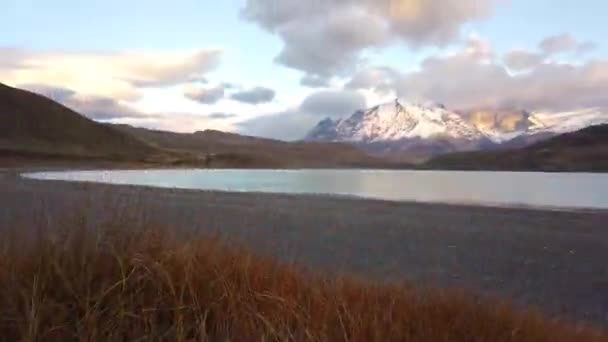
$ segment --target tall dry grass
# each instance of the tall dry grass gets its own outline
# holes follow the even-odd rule
[[[607,336],[598,331],[545,319],[537,313],[517,311],[507,304],[482,300],[451,292],[418,291],[406,286],[371,284],[343,278],[329,279],[315,276],[291,266],[279,265],[270,260],[253,256],[242,249],[230,246],[215,238],[180,238],[169,229],[142,227],[124,220],[119,223],[110,220],[92,228],[85,218],[64,222],[62,229],[34,229],[23,227],[3,233],[0,260],[0,335],[3,340],[18,341],[138,341],[145,340],[206,341],[545,341],[608,341]]]

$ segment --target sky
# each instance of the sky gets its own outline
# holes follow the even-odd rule
[[[317,122],[327,117],[338,118],[395,98],[423,103],[434,102],[458,111],[516,109],[554,113],[590,108],[608,109],[608,47],[605,42],[608,32],[604,19],[608,2],[599,0],[283,0],[173,0],[93,1],[61,0],[0,0],[3,10],[0,14],[0,82],[41,93],[98,121],[124,123],[150,128],[186,132],[213,129],[291,140],[302,138]]]

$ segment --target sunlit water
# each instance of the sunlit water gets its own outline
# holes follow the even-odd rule
[[[173,188],[252,192],[295,193],[343,195],[390,200],[447,203],[458,203],[509,206],[531,206],[565,208],[597,208],[608,209],[608,174],[562,173],[419,171],[353,170],[192,170],[181,169],[175,170],[86,171],[33,173],[25,176],[39,179],[79,181],[139,185]]]

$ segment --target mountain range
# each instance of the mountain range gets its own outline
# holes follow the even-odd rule
[[[608,171],[608,125],[600,125],[607,118],[596,111],[584,111],[552,115],[534,114],[523,112],[478,112],[465,114],[453,112],[440,105],[425,106],[402,103],[398,101],[356,113],[346,120],[323,120],[310,135],[311,141],[288,142],[210,130],[191,133],[178,133],[96,122],[46,97],[27,91],[0,84],[0,167],[39,165],[44,166],[74,164],[88,167],[120,165],[166,167],[180,166],[222,168],[395,168],[418,169],[509,170],[560,171]],[[393,157],[372,155],[356,147],[381,148],[398,151],[420,146],[439,155],[416,165],[406,163]],[[472,149],[476,151],[441,154],[441,151]],[[575,132],[562,134],[585,126],[591,126]]]
[[[366,110],[357,111],[348,118],[333,120],[328,118],[321,121],[306,136],[305,141],[343,142],[353,144],[368,152],[381,155],[392,155],[407,153],[415,155],[430,156],[454,152],[522,147],[565,133],[608,122],[608,113],[591,109],[572,112],[556,113],[533,113],[522,110],[506,111],[478,110],[464,113],[449,110],[445,106],[436,104],[417,104],[396,100],[393,102],[379,105]]]

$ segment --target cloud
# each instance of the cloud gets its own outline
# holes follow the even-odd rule
[[[63,103],[73,97],[77,94],[74,90],[66,88],[61,87],[57,87],[43,84],[25,84],[23,85],[18,85],[18,88],[24,89],[44,96],[49,98],[59,103]]]
[[[288,141],[292,141],[302,139],[306,134],[319,120],[317,116],[306,114],[295,109],[258,117],[238,124],[236,128],[239,133],[243,134],[270,138]]]
[[[232,113],[228,113],[216,112],[217,113],[212,113],[206,116],[208,117],[208,118],[217,120],[218,119],[228,119],[237,117],[237,115]]]
[[[533,111],[538,110],[556,111],[595,107],[608,107],[608,99],[604,94],[608,86],[608,62],[599,60],[589,62],[582,65],[573,65],[547,62],[534,66],[527,73],[511,75],[505,67],[496,61],[489,63],[484,63],[465,55],[439,58],[430,58],[424,62],[420,71],[402,75],[395,85],[397,93],[403,96],[437,101],[456,109],[467,109],[483,107],[494,108],[520,108]]]
[[[211,49],[180,51],[133,51],[111,52],[59,51],[5,48],[0,48],[0,79],[11,84],[47,84],[76,90],[81,94],[109,97],[122,100],[133,100],[140,97],[140,87],[158,87],[203,80],[206,73],[214,69],[219,62],[222,51]]]
[[[218,120],[210,118],[206,115],[200,115],[192,113],[166,113],[166,115],[159,115],[135,118],[125,118],[112,120],[113,123],[118,123],[151,129],[187,133],[191,133],[208,129],[212,129],[226,131],[234,131],[236,128],[230,123],[223,120]]]
[[[119,100],[107,97],[80,94],[70,89],[41,84],[27,84],[25,85],[18,85],[18,88],[25,89],[49,98],[81,114],[94,120],[103,121],[128,118],[138,118],[151,117],[155,115],[140,112]]]
[[[27,67],[23,64],[23,60],[26,56],[25,52],[22,49],[10,47],[0,47],[0,70],[3,69],[23,68]]]
[[[545,58],[546,57],[542,54],[524,50],[514,50],[509,52],[505,55],[504,60],[505,64],[512,70],[519,71],[526,70],[537,66],[542,63]]]
[[[261,87],[257,87],[247,90],[239,91],[231,95],[231,99],[241,102],[251,104],[258,104],[270,102],[273,100],[276,94],[274,90],[269,88]]]
[[[214,104],[225,97],[225,85],[219,85],[219,86],[208,88],[202,88],[194,87],[186,89],[184,95],[191,100],[205,104]]]
[[[314,93],[304,99],[300,106],[300,111],[309,114],[317,116],[332,117],[340,117],[351,114],[358,110],[366,108],[366,98],[356,91],[344,90],[342,91],[322,91]]]
[[[531,51],[520,50],[511,52],[501,58],[497,58],[488,44],[473,44],[469,41],[459,52],[429,57],[421,63],[419,70],[412,72],[402,72],[391,68],[375,67],[360,70],[346,83],[345,88],[366,89],[384,93],[393,93],[401,98],[414,101],[430,101],[442,103],[452,109],[464,111],[481,108],[506,109],[520,109],[553,112],[586,108],[604,108],[608,111],[608,99],[605,95],[605,89],[608,89],[608,60],[595,59],[578,65],[561,63],[550,60],[550,56]],[[524,68],[526,72],[513,74],[511,70],[522,71]]]
[[[128,118],[148,118],[156,116],[154,115],[141,112],[120,101],[111,98],[98,96],[82,96],[76,95],[63,102],[64,105],[94,120],[101,121],[105,121]]]
[[[590,42],[582,42],[578,40],[570,34],[564,33],[562,34],[556,35],[548,37],[542,40],[539,45],[540,49],[547,54],[554,54],[566,52],[573,52],[582,53],[592,49],[596,46]]]
[[[527,67],[526,72],[513,74],[503,61],[508,57],[497,58],[488,44],[473,44],[469,42],[457,53],[435,56],[425,59],[417,71],[403,72],[387,67],[372,67],[360,70],[346,83],[343,91],[320,91],[308,96],[298,107],[243,122],[237,127],[241,132],[286,140],[301,139],[324,116],[339,117],[354,112],[353,108],[359,109],[367,107],[352,89],[362,89],[394,94],[404,99],[414,101],[444,103],[448,108],[465,112],[478,109],[542,111],[548,113],[593,108],[608,110],[608,98],[604,95],[608,86],[608,60],[598,59],[575,65],[554,62],[549,60],[511,61],[511,67],[515,64]]]
[[[341,73],[348,72],[361,61],[361,51],[371,47],[382,47],[397,41],[405,42],[413,47],[432,46],[445,46],[458,38],[462,24],[489,16],[495,0],[358,0],[314,1],[310,2],[295,0],[248,0],[242,12],[243,17],[259,25],[268,31],[278,35],[285,44],[276,61],[288,67],[303,71],[307,74],[326,77]]]
[[[553,55],[568,52],[573,52],[579,54],[584,53],[594,48],[594,44],[590,42],[583,42],[578,40],[570,34],[564,33],[563,34],[555,35],[544,38],[538,45],[539,52],[521,49],[513,50],[507,53],[503,58],[504,63],[513,71],[523,71],[536,67],[550,59]]]
[[[398,71],[392,68],[386,67],[372,67],[363,69],[354,74],[350,80],[345,84],[345,88],[350,89],[367,89],[372,90],[378,94],[385,95],[392,92],[394,88],[393,85],[400,75]]]
[[[310,129],[319,122],[322,117],[339,117],[352,114],[357,110],[364,109],[366,105],[365,99],[362,95],[355,91],[349,90],[341,91],[320,91],[312,94],[305,98],[298,107],[280,112],[262,116],[240,123],[236,129],[245,134],[261,136],[284,140],[295,140],[303,138]]]
[[[159,87],[199,81],[206,82],[204,74],[216,68],[220,64],[221,51],[217,50],[200,50],[195,52],[161,53],[156,53],[159,55],[150,55],[146,53],[138,53],[128,54],[124,56],[125,69],[130,70],[134,74],[131,78],[132,82],[137,86]],[[137,60],[136,65],[131,65],[133,60]]]
[[[329,86],[329,79],[325,77],[323,77],[316,75],[306,75],[301,78],[300,84],[311,88],[323,88]]]

